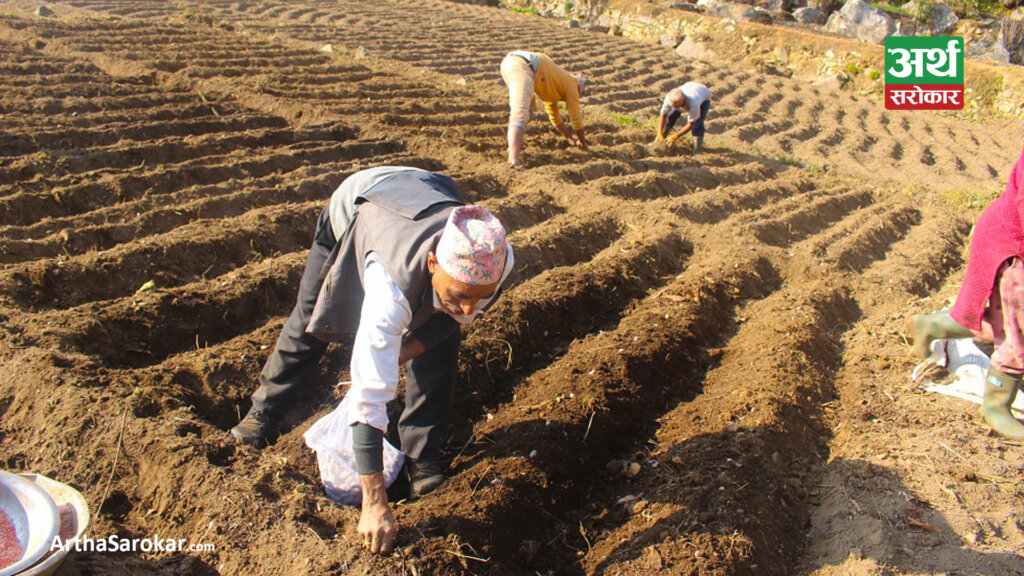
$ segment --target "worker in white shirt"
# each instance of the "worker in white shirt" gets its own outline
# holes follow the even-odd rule
[[[692,153],[695,155],[702,151],[706,117],[710,108],[711,94],[708,88],[702,84],[695,82],[687,82],[681,86],[670,91],[666,97],[660,110],[657,136],[655,142],[664,142],[669,146],[674,145],[677,140],[688,132],[692,133],[693,140]],[[687,122],[676,133],[668,135],[683,112],[687,112]]]
[[[398,425],[413,498],[428,494],[444,481],[441,464],[441,429],[453,400],[460,340],[459,324],[468,324],[496,301],[515,261],[502,224],[482,206],[465,206],[453,181],[447,176],[409,167],[380,167],[354,173],[339,186],[319,218],[295,307],[262,371],[249,413],[230,433],[245,444],[262,446],[296,398],[330,341],[355,333],[350,370],[354,453],[362,487],[362,514],[358,528],[372,552],[390,553],[394,536],[394,520],[388,505],[383,474],[382,441],[389,422],[385,404],[396,396],[400,365],[409,361],[405,408]]]

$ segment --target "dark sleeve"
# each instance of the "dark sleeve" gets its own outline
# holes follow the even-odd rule
[[[412,335],[423,345],[426,350],[430,350],[438,343],[448,338],[454,331],[458,329],[458,323],[447,314],[437,313],[431,316],[423,325],[412,331]]]
[[[353,425],[353,448],[357,471],[361,475],[366,475],[383,472],[383,432],[367,424],[358,422]]]

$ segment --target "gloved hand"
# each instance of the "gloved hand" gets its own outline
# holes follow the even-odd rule
[[[675,144],[679,138],[679,134],[675,133],[668,137],[666,140],[667,145],[671,146]]]

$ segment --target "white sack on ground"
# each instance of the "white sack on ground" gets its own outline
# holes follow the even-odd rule
[[[915,382],[923,377],[927,370],[934,366],[943,367],[955,380],[945,384],[934,381],[928,381],[921,383],[925,390],[955,397],[981,404],[984,392],[985,381],[990,361],[989,357],[976,346],[971,338],[961,339],[939,339],[932,342],[930,358],[916,366],[911,377]],[[1019,394],[1011,408],[1019,416],[1024,418],[1024,394]]]
[[[349,424],[348,411],[351,404],[347,395],[335,410],[320,419],[303,435],[306,445],[316,452],[319,469],[326,493],[330,499],[340,504],[356,506],[361,505],[361,492],[360,481],[355,462],[352,428]],[[385,439],[383,449],[384,476],[386,485],[390,486],[398,476],[404,463],[405,455]]]

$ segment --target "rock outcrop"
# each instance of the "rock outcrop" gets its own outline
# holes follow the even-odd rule
[[[897,30],[896,21],[864,0],[848,0],[841,9],[831,15],[826,24],[826,29],[835,33],[851,38],[855,38],[864,42],[879,43],[883,42],[886,37],[894,34]]]

